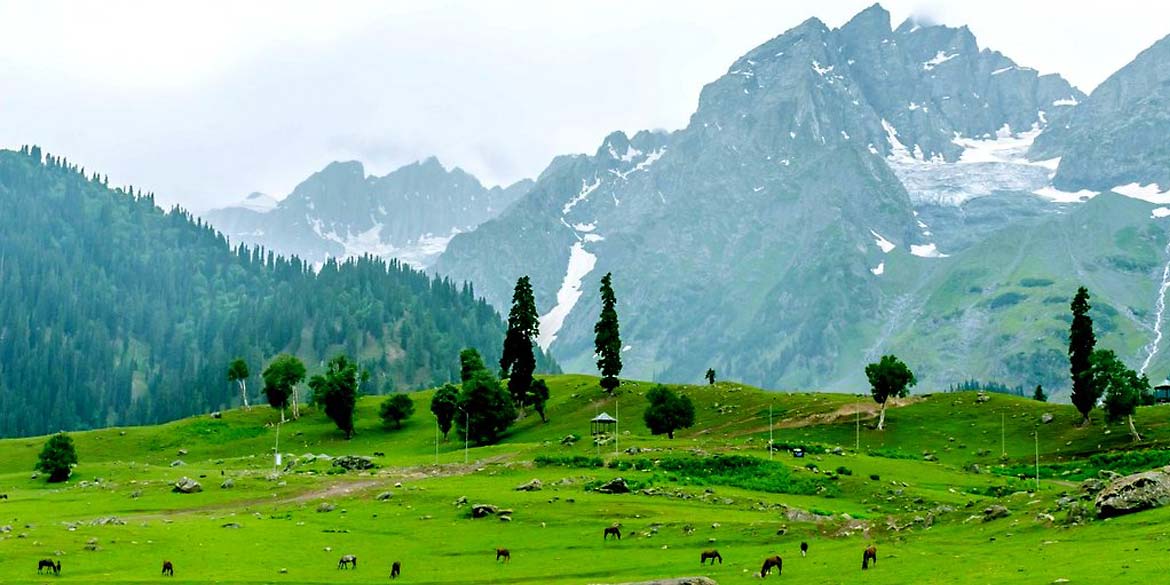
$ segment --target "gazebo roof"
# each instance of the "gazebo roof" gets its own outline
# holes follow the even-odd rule
[[[591,420],[591,422],[600,423],[606,423],[610,422],[615,423],[618,421],[607,413],[604,412]]]
[[[1165,380],[1161,383],[1156,385],[1155,388],[1160,389],[1170,389],[1170,380]]]

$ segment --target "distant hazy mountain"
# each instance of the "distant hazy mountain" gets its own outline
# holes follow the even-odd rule
[[[434,157],[396,170],[383,177],[366,176],[363,166],[357,162],[332,163],[300,184],[287,198],[278,202],[263,194],[253,193],[238,205],[208,212],[205,218],[234,241],[259,244],[283,254],[294,254],[313,263],[319,263],[330,257],[339,258],[371,254],[387,258],[398,258],[417,267],[426,267],[441,252],[454,234],[472,229],[484,221],[497,215],[531,187],[531,181],[522,181],[506,188],[485,188],[471,175],[457,168],[447,171]]]
[[[1079,282],[1092,286],[1104,343],[1139,365],[1154,334],[1166,234],[1151,204],[1110,194],[1099,197],[1074,182],[1052,184],[1061,152],[1028,155],[1037,136],[1061,123],[1076,128],[1078,104],[1094,101],[1056,75],[1042,75],[978,44],[969,29],[907,22],[893,29],[886,11],[876,4],[836,30],[813,18],[747,53],[704,90],[688,126],[673,133],[610,134],[594,154],[557,157],[522,199],[474,231],[455,236],[433,269],[472,282],[498,307],[506,306],[516,276],[530,274],[542,317],[542,341],[568,370],[592,370],[592,327],[598,312],[597,280],[608,271],[615,274],[628,376],[697,381],[709,366],[729,377],[767,386],[862,390],[864,361],[894,351],[912,363],[928,390],[973,377],[1055,389],[1066,385],[1067,363],[1061,359],[1068,301]],[[1167,109],[1152,106],[1139,115],[1165,120]]]

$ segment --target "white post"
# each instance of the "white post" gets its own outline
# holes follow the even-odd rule
[[[860,451],[859,445],[860,443],[860,403],[861,405],[860,398],[857,403],[855,411],[856,419],[856,441],[855,450],[858,454]]]
[[[465,431],[465,464],[469,463],[469,443],[470,425],[469,412],[465,411],[466,418]]]
[[[1005,414],[1001,411],[1001,458],[1006,457],[1006,453]]]
[[[283,423],[278,423],[277,427],[276,436],[275,446],[274,451],[274,472],[278,472],[281,461],[281,457],[279,449],[279,439],[280,429]]]
[[[619,454],[619,449],[618,444],[620,433],[620,405],[615,395],[615,440],[615,456]]]
[[[774,455],[773,422],[773,406],[770,402],[769,409],[769,459],[772,460]]]
[[[1036,491],[1039,492],[1040,486],[1039,470],[1038,457],[1039,459],[1038,450],[1038,427],[1034,431],[1035,445],[1035,465],[1036,487]]]
[[[435,423],[436,421],[435,450],[435,465],[437,466],[439,462],[439,443],[440,433],[439,422],[436,416]]]

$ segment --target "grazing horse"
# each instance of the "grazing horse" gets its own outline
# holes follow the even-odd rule
[[[862,569],[864,570],[868,568],[868,563],[872,560],[876,567],[877,555],[877,551],[876,547],[871,545],[864,550],[863,557]]]
[[[62,566],[58,560],[55,564],[52,560],[47,559],[39,560],[37,573],[40,574],[44,571],[51,571],[55,575],[59,575]]]
[[[800,547],[800,549],[802,557],[806,557],[808,549],[808,545],[807,542],[802,541]]]
[[[510,562],[510,551],[505,548],[496,548],[496,561],[499,562],[501,558],[506,562]]]
[[[162,565],[162,575],[167,576],[174,576],[174,568],[172,562],[168,560],[165,560]]]
[[[395,579],[400,576],[401,564],[399,561],[394,561],[391,568],[390,577],[391,579]]]
[[[716,560],[722,565],[723,560],[719,552],[714,549],[709,549],[701,552],[701,565],[705,564],[708,559],[712,560],[711,561],[711,565],[714,565]]]
[[[778,576],[782,574],[782,559],[779,555],[765,558],[760,574],[761,578],[765,577],[770,573],[772,568],[776,568]]]
[[[612,526],[604,529],[603,540],[607,540],[610,535],[614,535],[619,540],[621,539],[621,535],[620,528],[616,526]]]
[[[357,565],[357,560],[356,556],[352,555],[345,555],[339,559],[337,568],[340,569],[344,568],[348,569],[351,568],[356,569]]]

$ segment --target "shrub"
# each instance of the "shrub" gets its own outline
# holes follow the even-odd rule
[[[535,465],[539,467],[562,467],[585,468],[599,468],[604,467],[604,461],[598,457],[576,455],[572,456],[557,456],[539,455],[534,460]]]
[[[656,472],[650,479],[649,483],[665,480],[670,482],[696,486],[721,485],[771,493],[835,496],[840,490],[822,477],[794,477],[789,467],[782,463],[741,455],[716,455],[711,457],[679,456],[668,456],[656,460],[642,457],[610,461],[610,467],[620,470],[650,470]]]
[[[870,474],[869,479],[873,481],[880,481],[880,475],[876,474]]]
[[[844,466],[838,466],[835,471],[839,475],[852,476],[852,471],[848,468]]]

